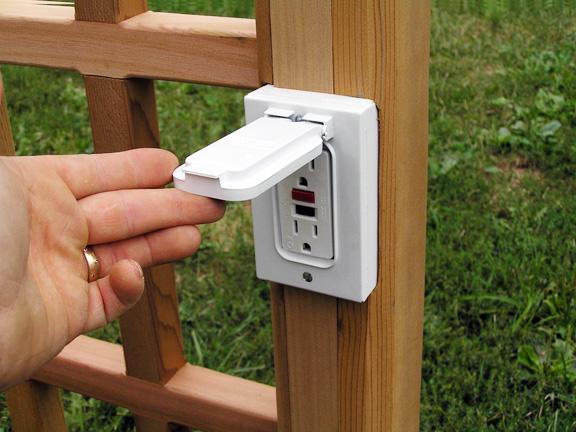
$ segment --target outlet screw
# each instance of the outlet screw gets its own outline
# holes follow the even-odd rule
[[[303,278],[306,282],[310,282],[314,279],[313,278],[312,274],[308,272],[304,272],[302,276],[303,276]]]

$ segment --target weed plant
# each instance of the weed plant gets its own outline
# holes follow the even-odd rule
[[[421,431],[576,431],[576,233],[576,21],[573,15],[546,12],[486,14],[484,10],[433,8],[430,91],[429,186]],[[232,204],[223,221],[203,227],[203,243],[198,253],[176,265],[186,357],[191,363],[274,385],[268,284],[255,278],[250,213],[246,204]],[[81,77],[71,73],[7,66],[2,68],[18,155],[92,152],[84,89]],[[242,125],[244,91],[160,81],[156,83],[162,144],[183,159],[186,155]],[[132,430],[133,420],[129,411],[75,394],[63,392],[67,419],[70,431],[101,431]],[[116,324],[91,334],[107,341],[122,342]],[[12,430],[4,400],[0,397],[0,432]]]

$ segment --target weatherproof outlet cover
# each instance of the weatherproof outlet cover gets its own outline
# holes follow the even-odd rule
[[[378,250],[377,246],[378,232],[378,131],[377,108],[371,100],[343,96],[276,88],[270,84],[245,96],[246,122],[250,124],[265,116],[265,112],[270,109],[295,113],[296,119],[315,119],[330,118],[330,138],[324,133],[324,149],[330,153],[332,166],[332,202],[333,256],[326,258],[291,252],[282,247],[279,210],[280,206],[277,186],[270,188],[252,201],[257,274],[260,278],[358,302],[364,301],[375,287],[377,278]]]
[[[187,157],[185,163],[176,169],[173,174],[174,186],[187,192],[228,201],[243,201],[253,199],[322,153],[322,143],[323,125],[315,122],[295,122],[288,118],[263,115],[243,127]],[[284,112],[272,111],[272,114],[288,115]]]

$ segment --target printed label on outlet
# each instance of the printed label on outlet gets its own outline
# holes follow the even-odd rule
[[[334,255],[334,245],[332,199],[332,173],[330,152],[324,149],[321,155],[288,177],[277,185],[282,246],[285,250],[305,255],[327,259],[332,259]]]

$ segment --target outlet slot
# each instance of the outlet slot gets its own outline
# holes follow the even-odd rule
[[[304,217],[315,218],[316,216],[316,209],[312,207],[297,204],[296,206],[295,204],[295,215],[303,216]]]
[[[302,187],[308,187],[308,182],[306,178],[304,177],[300,177],[298,181],[298,184]]]
[[[298,234],[299,231],[298,222],[297,220],[294,220],[294,234]]]
[[[303,243],[302,247],[302,251],[306,253],[311,253],[312,251],[310,244],[306,243]]]
[[[319,226],[315,225],[313,227],[313,234],[312,234],[314,238],[317,238],[318,236],[318,227]]]

